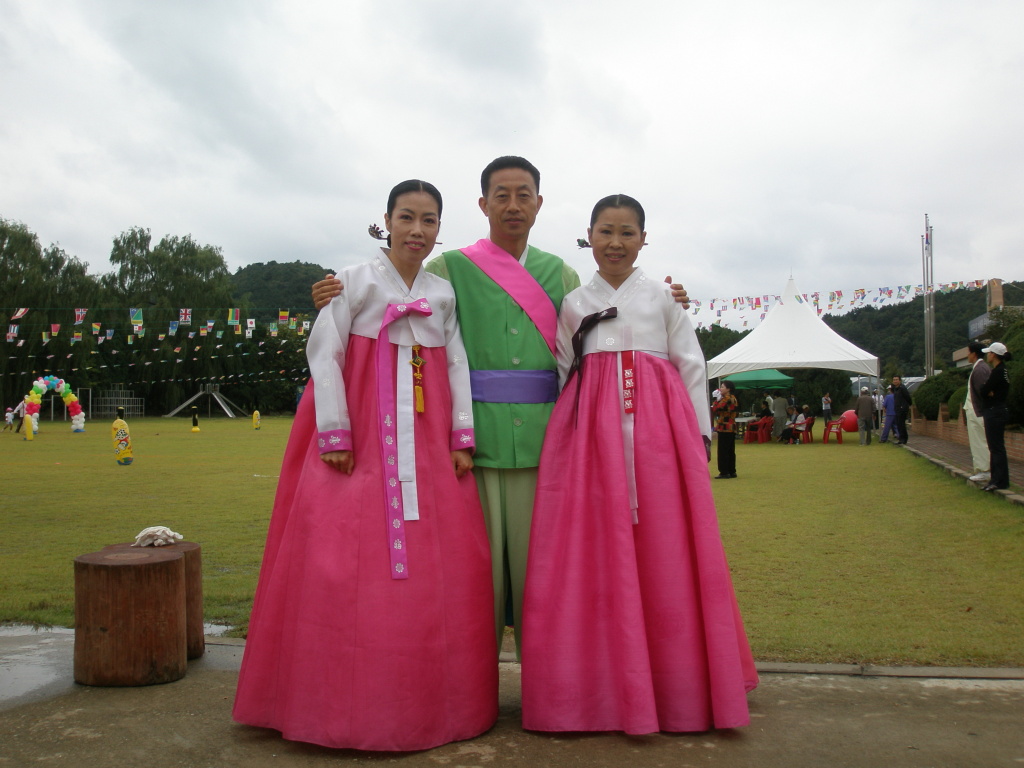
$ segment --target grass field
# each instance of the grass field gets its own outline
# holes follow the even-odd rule
[[[758,660],[1024,667],[1024,511],[951,478],[927,462],[886,444],[860,448],[854,439],[842,445],[737,445],[739,480],[713,481],[721,527],[751,645]],[[0,435],[3,480],[0,489],[0,621],[72,626],[73,620],[73,557],[128,540],[146,526],[165,525],[202,544],[206,620],[245,631],[290,418],[265,418],[257,432],[248,420],[204,419],[195,435],[188,419],[135,419],[131,424],[136,461],[127,468],[115,464],[108,424],[90,423],[85,434],[72,434],[67,423],[44,423],[32,443],[8,432]]]

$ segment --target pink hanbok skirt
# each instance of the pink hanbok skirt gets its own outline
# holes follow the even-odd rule
[[[637,352],[634,430],[638,523],[633,525],[627,485],[617,355],[599,352],[586,357],[577,410],[575,378],[567,385],[555,407],[544,446],[531,533],[523,618],[522,680],[523,728],[542,731],[691,732],[748,725],[747,693],[757,685],[758,678],[737,605],[719,531],[704,446],[691,401],[676,369],[668,361]]]
[[[420,750],[482,734],[497,718],[497,673],[488,542],[473,475],[457,479],[450,460],[451,402],[444,348],[423,348],[426,409],[416,416],[415,440],[420,520],[405,523],[409,578],[391,579],[376,402],[375,340],[351,336],[344,373],[352,424],[355,470],[349,477],[319,459],[312,384],[303,395],[286,449],[251,618],[233,713],[237,722],[279,730],[285,738],[332,747],[391,751]]]

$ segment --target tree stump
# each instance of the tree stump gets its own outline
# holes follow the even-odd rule
[[[185,600],[185,563],[183,553],[146,547],[126,550],[104,550],[75,557],[75,619],[74,678],[77,683],[101,686],[137,686],[170,682],[184,677],[187,667]]]
[[[186,621],[187,658],[191,660],[202,657],[205,651],[205,627],[204,623],[201,545],[195,542],[180,541],[174,544],[156,548],[166,551],[175,551],[183,553],[185,565]],[[106,546],[103,550],[115,550],[138,551],[142,549],[154,549],[134,547],[130,542]]]

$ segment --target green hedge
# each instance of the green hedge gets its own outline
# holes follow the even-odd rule
[[[966,399],[969,385],[965,384],[954,391],[947,401],[949,415],[951,421],[960,421],[960,413]]]
[[[940,404],[948,402],[952,394],[967,381],[969,370],[963,369],[943,372],[924,381],[913,393],[913,402],[925,418],[932,420],[937,420]]]

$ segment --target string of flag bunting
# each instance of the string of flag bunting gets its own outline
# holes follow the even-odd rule
[[[176,336],[180,330],[188,327],[187,335],[189,339],[214,334],[221,339],[226,331],[215,329],[217,321],[210,318],[192,330],[192,308],[178,309],[178,320],[167,321],[167,332],[158,334],[158,340],[162,341],[169,336]],[[288,309],[278,310],[278,320],[265,324],[270,337],[276,337],[281,329],[287,328],[303,335],[309,330],[310,321],[291,316]],[[233,327],[235,335],[243,335],[251,339],[257,323],[256,318],[248,318],[242,324],[239,308],[228,308],[226,322],[229,329]],[[32,308],[18,308],[11,315],[5,341],[22,346],[26,337],[21,333],[21,323],[16,322],[27,317]],[[128,308],[131,333],[125,333],[128,344],[134,344],[134,340],[145,338],[147,329],[142,308]],[[72,344],[83,340],[83,331],[74,329],[85,324],[89,308],[74,308],[74,326],[70,332],[70,340]],[[91,334],[96,337],[99,344],[112,340],[117,332],[116,328],[103,328],[102,322],[90,322]],[[62,324],[45,322],[40,327],[49,329],[39,331],[41,340],[45,344],[60,335]],[[164,313],[168,310],[157,310]]]
[[[789,300],[777,294],[704,299],[691,299],[690,313],[694,316],[698,328],[716,326],[745,328],[762,321],[774,303]],[[847,293],[839,289],[823,292],[804,293],[791,298],[799,302],[811,304],[819,316],[823,314],[842,314],[867,305],[883,306],[909,300],[923,293],[923,286],[910,284],[870,289],[857,288]],[[216,329],[216,320],[208,319],[193,329],[193,309],[180,308],[177,321],[168,321],[166,332],[159,333],[158,340],[177,335],[180,330],[188,328],[188,339],[214,334],[221,339],[225,331]],[[276,322],[265,323],[268,333],[274,338],[283,327],[295,330],[301,335],[309,330],[310,320],[299,321],[285,309],[281,309]],[[240,308],[226,308],[226,326],[236,334],[251,338],[257,321],[251,317],[242,321]],[[31,308],[17,308],[11,313],[5,341],[22,346],[25,338],[19,322],[29,315]],[[129,346],[147,335],[143,308],[128,308],[131,332],[125,334]],[[938,284],[935,290],[941,294],[960,289],[974,289],[985,287],[985,279]],[[74,308],[75,319],[70,338],[72,344],[82,341],[84,332],[76,329],[86,323],[89,308]],[[89,326],[98,343],[112,340],[117,332],[116,328],[104,328],[100,322],[91,322]],[[43,322],[40,338],[44,344],[57,337],[62,329],[61,324]]]
[[[839,315],[863,307],[892,305],[910,300],[924,293],[923,284],[882,287],[871,290],[860,288],[845,293],[840,289],[824,292],[804,293],[790,297],[775,295],[746,296],[701,300],[691,299],[690,313],[695,317],[697,328],[726,327],[736,330],[755,326],[764,319],[772,305],[778,302],[784,303],[790,299],[813,306],[817,315],[828,314]],[[961,289],[976,289],[984,287],[987,280],[973,280],[938,284],[935,291],[942,294]]]

